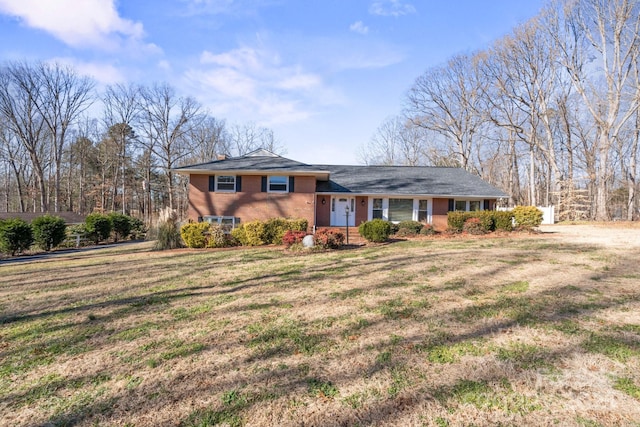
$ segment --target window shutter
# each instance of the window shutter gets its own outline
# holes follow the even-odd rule
[[[448,202],[448,211],[454,211],[455,209],[454,199],[449,199]]]
[[[267,178],[266,176],[262,176],[261,185],[261,192],[267,192]]]
[[[242,183],[241,176],[236,176],[236,192],[241,192],[242,190]]]
[[[490,200],[484,200],[484,206],[484,210],[490,210]]]
[[[210,192],[214,192],[215,190],[215,175],[211,175],[210,177],[209,175],[209,190]]]
[[[295,180],[293,176],[290,176],[289,179],[289,192],[294,192],[294,186]]]

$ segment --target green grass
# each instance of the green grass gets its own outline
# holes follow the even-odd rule
[[[639,401],[640,401],[640,385],[638,385],[634,382],[633,378],[627,377],[616,377],[614,383],[614,389],[621,391]]]
[[[333,399],[339,395],[339,390],[331,381],[327,381],[316,378],[311,378],[307,380],[308,389],[308,393],[312,396],[316,397]]]

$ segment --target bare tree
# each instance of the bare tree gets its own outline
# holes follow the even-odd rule
[[[454,142],[461,166],[468,170],[472,170],[471,157],[472,151],[481,127],[486,120],[480,107],[481,99],[486,82],[478,76],[478,66],[479,56],[458,55],[449,60],[446,65],[428,70],[418,78],[408,93],[406,111],[407,116],[412,120],[414,124],[439,133],[445,138]]]
[[[150,87],[141,87],[140,92],[140,118],[145,136],[143,145],[153,153],[160,161],[165,177],[168,195],[168,206],[174,209],[174,178],[173,169],[190,153],[187,149],[186,139],[190,131],[194,127],[201,116],[199,115],[200,105],[191,97],[180,97],[176,94],[175,89],[167,84],[156,84]]]
[[[568,73],[574,86],[596,126],[596,134],[593,143],[597,155],[596,182],[596,208],[595,219],[600,220],[609,219],[607,208],[608,189],[613,173],[609,160],[614,141],[627,121],[635,115],[640,99],[640,87],[633,85],[633,74],[640,58],[640,6],[636,0],[580,0],[582,1],[556,5],[550,10],[553,14],[547,25],[550,36],[555,40],[559,54],[558,58]]]
[[[48,211],[48,200],[45,176],[46,164],[43,154],[47,145],[45,127],[45,123],[38,109],[37,100],[39,96],[40,87],[32,72],[32,68],[25,63],[11,63],[0,69],[0,115],[4,118],[6,126],[22,144],[28,153],[36,180],[39,198],[39,207],[42,212]]]
[[[54,211],[58,212],[60,208],[61,170],[62,158],[69,128],[77,117],[93,103],[92,94],[94,83],[90,78],[79,76],[73,69],[56,64],[38,63],[30,72],[39,84],[35,93],[36,97],[35,105],[43,119],[48,129],[52,148],[54,172]]]
[[[426,163],[425,153],[426,141],[426,134],[428,130],[414,125],[406,119],[400,116],[388,117],[377,129],[375,133],[367,144],[360,147],[358,155],[361,162],[365,164],[386,165],[403,165],[416,166]]]
[[[107,86],[102,99],[105,108],[104,115],[105,124],[109,131],[110,136],[114,139],[119,148],[119,166],[116,170],[116,176],[114,180],[114,185],[118,186],[118,171],[120,176],[121,186],[122,213],[126,214],[127,153],[130,152],[134,141],[136,137],[133,127],[137,120],[139,115],[139,104],[138,102],[139,90],[138,86],[131,84],[127,85],[119,84]]]
[[[190,128],[188,138],[190,145],[191,154],[187,160],[194,163],[207,162],[215,159],[218,154],[227,154],[231,151],[229,145],[225,121],[217,119],[206,114],[202,119],[197,121],[197,125]]]
[[[264,127],[259,127],[253,122],[249,122],[242,124],[234,124],[230,126],[228,133],[230,153],[231,155],[242,156],[258,149],[265,149],[276,154],[284,154],[286,151],[282,144],[277,140],[272,129]]]

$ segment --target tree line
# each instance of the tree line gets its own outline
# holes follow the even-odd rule
[[[212,115],[192,97],[181,95],[168,83],[111,85],[98,92],[96,82],[90,78],[78,74],[73,68],[54,63],[9,62],[0,66],[0,210],[7,212],[51,212],[72,211],[84,214],[95,212],[120,212],[150,221],[161,208],[169,207],[183,214],[187,205],[187,179],[172,172],[175,167],[187,164],[212,161],[219,154],[242,155],[261,147],[276,152],[284,151],[272,130],[252,123],[230,124]]]
[[[593,219],[602,220],[613,218],[632,220],[638,218],[638,144],[640,137],[640,6],[637,0],[567,0],[550,2],[536,17],[520,25],[486,49],[477,52],[455,55],[444,64],[425,70],[406,93],[404,111],[382,123],[369,142],[360,148],[359,156],[366,164],[385,164],[459,166],[477,174],[510,194],[509,205],[556,205],[561,220]]]

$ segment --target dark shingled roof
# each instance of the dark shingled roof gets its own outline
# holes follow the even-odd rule
[[[230,157],[205,163],[176,168],[175,171],[181,173],[192,171],[199,171],[197,172],[209,171],[213,172],[220,171],[239,171],[244,170],[248,171],[277,172],[291,172],[295,171],[317,173],[326,172],[326,170],[320,170],[315,166],[310,165],[275,155],[265,150],[258,150],[244,156],[238,157]]]
[[[460,168],[407,166],[353,166],[331,165],[318,165],[319,168],[330,171],[330,180],[317,182],[317,192],[325,192],[329,193],[338,192],[368,194],[428,195],[441,196],[461,196],[495,198],[508,197],[505,193],[489,184],[478,177]]]
[[[248,171],[265,174],[303,172],[319,176],[316,191],[320,193],[346,193],[374,195],[379,194],[453,196],[460,196],[490,198],[499,198],[508,197],[505,193],[472,174],[460,168],[409,166],[359,166],[337,165],[311,165],[278,156],[265,150],[258,150],[241,157],[229,158],[200,164],[187,166],[175,169],[180,173],[202,173],[224,171]],[[329,181],[321,180],[328,176]]]

